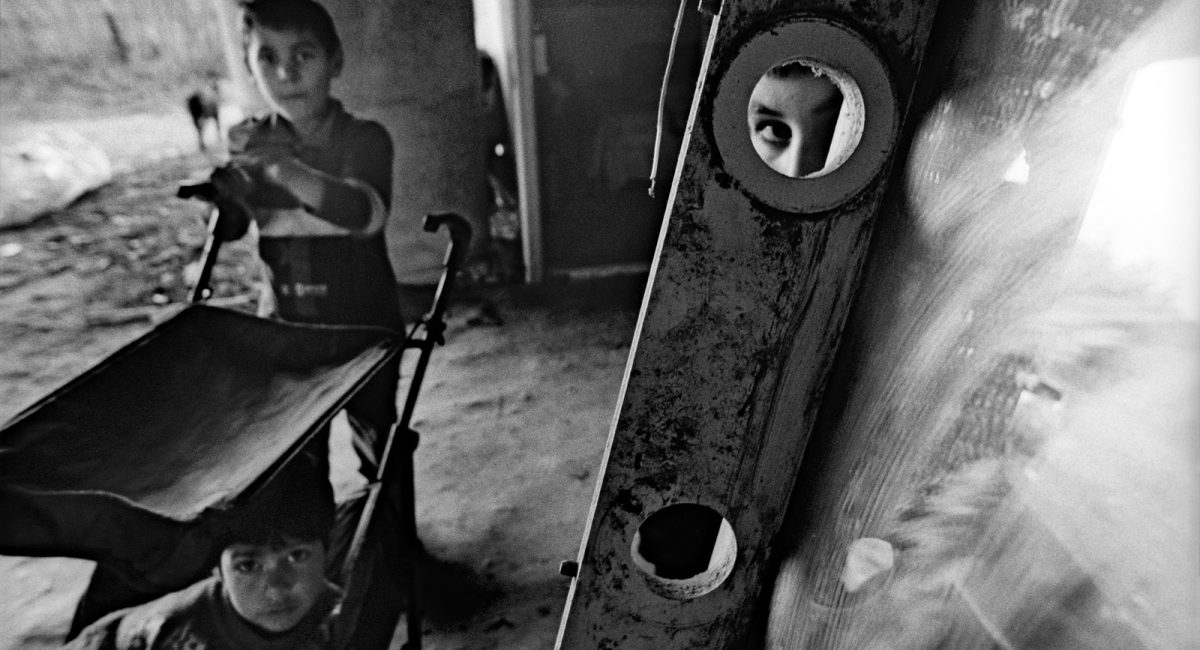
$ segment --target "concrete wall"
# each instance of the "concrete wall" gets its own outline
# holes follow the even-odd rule
[[[189,66],[219,60],[220,36],[211,2],[162,2],[158,0],[111,0],[82,2],[78,0],[4,0],[0,12],[0,70],[10,71],[56,63],[93,64],[119,61],[122,46],[129,61],[156,61]],[[120,47],[112,32],[113,26],[120,38]]]
[[[476,223],[476,241],[485,238],[486,183],[478,129],[479,81],[472,8],[469,2],[438,3],[404,0],[383,3],[366,0],[326,1],[343,37],[347,68],[333,90],[351,110],[383,123],[389,131],[395,145],[393,208],[388,230],[390,252],[400,283],[423,283],[437,280],[444,251],[444,238],[421,232],[421,219],[429,212],[457,211]]]

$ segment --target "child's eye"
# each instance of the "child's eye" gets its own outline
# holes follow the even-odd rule
[[[769,143],[782,145],[790,141],[792,134],[791,130],[785,123],[775,120],[765,120],[756,124],[755,129],[756,133],[764,140]]]
[[[237,572],[243,574],[249,574],[255,572],[258,567],[258,563],[253,560],[242,560],[234,563],[232,568]]]
[[[274,65],[278,62],[278,58],[272,50],[263,49],[259,51],[258,60],[269,65]]]
[[[307,62],[313,60],[316,56],[315,51],[309,50],[300,50],[294,55],[297,62],[302,63]]]
[[[311,555],[311,551],[306,548],[298,548],[289,552],[288,556],[288,560],[293,563],[300,563],[306,561]]]

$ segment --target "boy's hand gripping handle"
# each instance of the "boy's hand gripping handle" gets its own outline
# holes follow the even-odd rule
[[[195,198],[212,204],[207,226],[207,236],[201,257],[202,266],[190,297],[192,303],[202,302],[211,296],[210,282],[222,241],[238,239],[244,235],[249,225],[250,217],[242,196],[251,184],[246,172],[226,166],[215,170],[207,181],[181,184],[177,190],[177,197],[184,199]]]

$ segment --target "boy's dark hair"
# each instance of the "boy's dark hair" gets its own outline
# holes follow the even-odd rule
[[[826,76],[824,72],[811,64],[798,60],[792,60],[776,65],[767,71],[766,76],[770,78],[779,79],[795,79],[803,77],[815,77]]]
[[[302,452],[269,480],[267,484],[238,509],[218,536],[214,552],[218,554],[232,544],[243,544],[277,546],[282,544],[285,538],[307,541],[326,541],[334,523],[334,499],[328,476],[317,471],[320,466],[312,464]]]
[[[310,32],[330,56],[341,50],[341,43],[332,18],[323,6],[314,0],[241,0],[243,48],[248,45],[251,32],[260,27],[277,30],[290,30]]]

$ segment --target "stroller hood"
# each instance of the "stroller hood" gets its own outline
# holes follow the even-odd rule
[[[210,556],[205,542],[239,504],[247,500],[404,345],[400,333],[380,328],[301,325],[272,321],[213,307],[191,306],[14,417],[0,432],[0,554],[79,557],[104,561],[126,575],[161,575],[163,566],[190,573]]]

